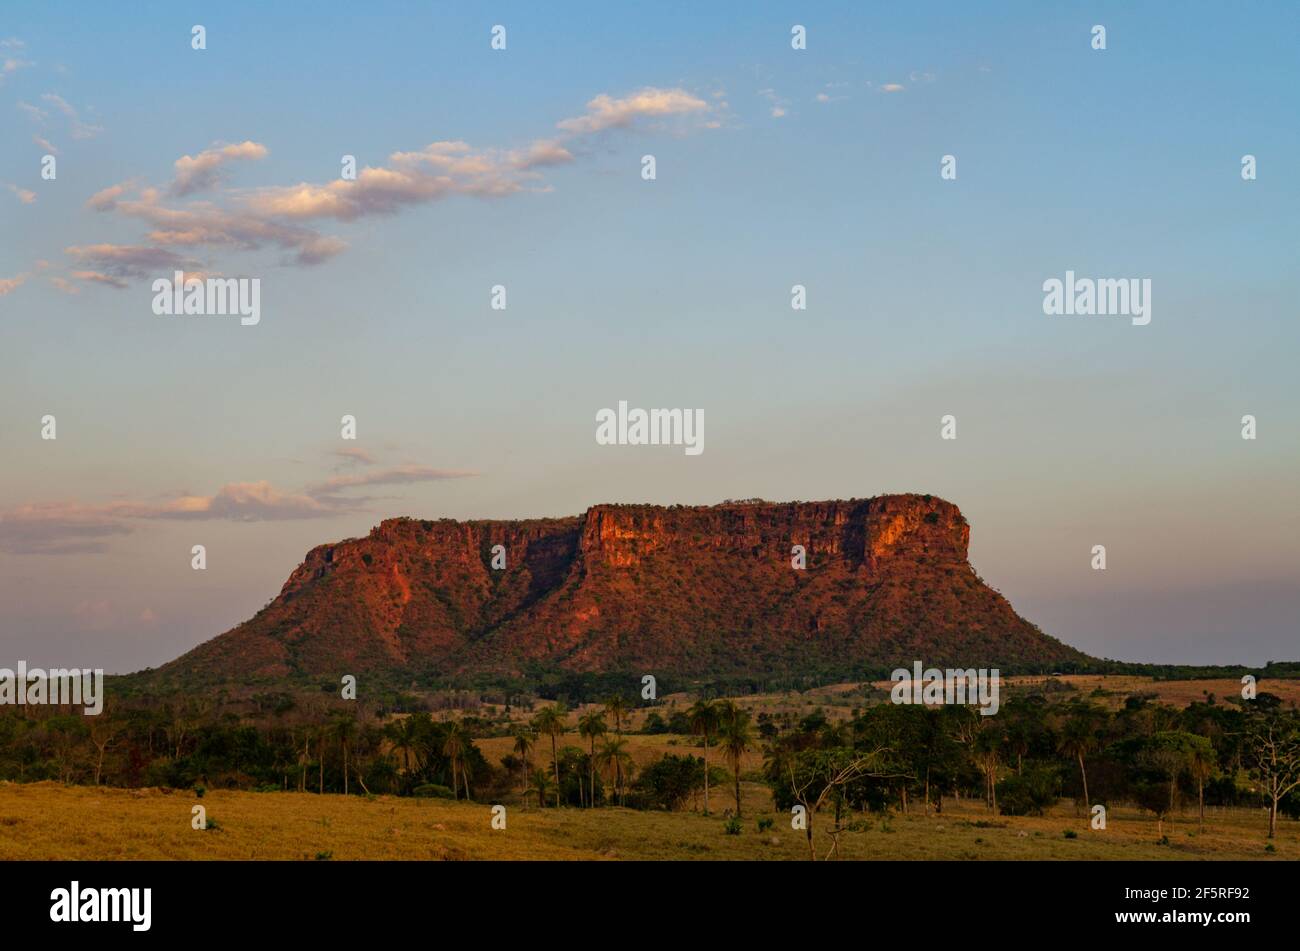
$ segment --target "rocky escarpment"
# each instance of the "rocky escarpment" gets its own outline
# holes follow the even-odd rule
[[[330,675],[372,669],[515,673],[540,667],[581,671],[632,670],[689,676],[867,669],[914,662],[1017,669],[1086,661],[1087,657],[1038,631],[979,579],[967,561],[969,526],[955,505],[929,495],[897,495],[858,500],[799,503],[736,502],[713,506],[596,505],[579,517],[514,521],[386,520],[365,537],[314,548],[286,582],[279,596],[255,617],[161,669],[170,673],[223,671],[233,679],[294,674]],[[792,568],[794,545],[803,547],[807,567]]]

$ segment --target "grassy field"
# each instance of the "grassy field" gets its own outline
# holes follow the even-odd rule
[[[381,797],[211,791],[201,801],[218,827],[201,832],[191,828],[191,807],[200,801],[187,791],[100,789],[41,783],[0,785],[0,859],[221,859],[334,860],[611,859],[807,860],[804,833],[791,830],[788,816],[773,814],[766,790],[754,783],[743,786],[747,813],[741,835],[726,835],[721,816],[608,809],[527,810],[514,803],[507,804],[507,830],[491,830],[489,804]],[[1266,816],[1253,810],[1213,810],[1202,835],[1192,814],[1184,814],[1165,824],[1168,845],[1159,844],[1155,820],[1134,810],[1112,809],[1107,831],[1095,831],[1064,801],[1047,816],[1034,818],[993,817],[978,802],[946,800],[943,815],[909,814],[867,818],[868,830],[842,836],[841,856],[850,859],[1084,860],[1247,859],[1283,861],[1300,859],[1300,823],[1282,820],[1273,854],[1265,851]],[[818,815],[816,840],[823,855],[830,844],[822,833],[826,817]],[[755,820],[762,815],[776,819],[773,829],[759,834]]]

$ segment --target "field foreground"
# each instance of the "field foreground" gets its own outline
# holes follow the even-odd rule
[[[190,791],[101,789],[47,783],[0,785],[0,860],[274,859],[279,860],[476,860],[619,859],[806,860],[809,852],[803,832],[791,830],[789,818],[766,809],[746,811],[741,835],[726,835],[722,816],[686,812],[642,812],[617,808],[544,810],[507,804],[507,829],[492,830],[489,804],[410,798],[212,791],[199,801]],[[1274,853],[1266,852],[1266,817],[1262,811],[1231,808],[1207,811],[1206,833],[1198,834],[1195,814],[1185,813],[1164,824],[1169,844],[1159,844],[1155,819],[1132,809],[1111,809],[1107,831],[1095,831],[1064,801],[1044,817],[1019,818],[989,815],[980,802],[949,800],[940,815],[853,816],[866,821],[866,830],[842,835],[840,856],[853,859],[1021,859],[1100,860],[1227,859],[1294,860],[1300,857],[1300,822],[1281,820]],[[830,848],[828,816],[817,815],[815,825],[819,858]],[[202,832],[191,828],[191,807],[201,803],[216,827]],[[776,820],[772,829],[759,833],[755,821],[763,816]],[[744,799],[755,802],[759,788],[752,787]]]

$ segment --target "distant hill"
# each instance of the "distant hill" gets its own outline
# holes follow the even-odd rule
[[[1087,668],[1093,659],[1041,632],[979,578],[967,560],[969,526],[957,507],[933,496],[909,495],[805,503],[729,502],[713,506],[598,505],[576,517],[514,521],[385,520],[366,537],[316,547],[290,576],[278,597],[256,616],[146,676],[151,680],[239,682],[337,677],[368,671],[518,675],[540,669],[581,673],[618,671],[701,678],[785,673],[853,676],[899,665],[1000,666],[1005,672]],[[806,570],[792,568],[793,545],[806,549]],[[493,546],[504,546],[505,569],[493,569]]]

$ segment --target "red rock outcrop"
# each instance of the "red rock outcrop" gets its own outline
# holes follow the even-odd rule
[[[977,577],[967,560],[970,527],[955,505],[931,496],[897,495],[858,500],[794,503],[738,502],[706,507],[597,504],[580,517],[516,521],[386,520],[365,537],[314,548],[288,579],[278,597],[254,618],[162,668],[163,672],[223,673],[229,679],[401,669],[443,673],[630,670],[687,676],[821,672],[844,675],[923,660],[926,664],[1031,668],[1089,659],[1031,626]],[[807,551],[804,571],[791,567],[795,544]],[[491,568],[495,545],[504,546],[506,568]]]

